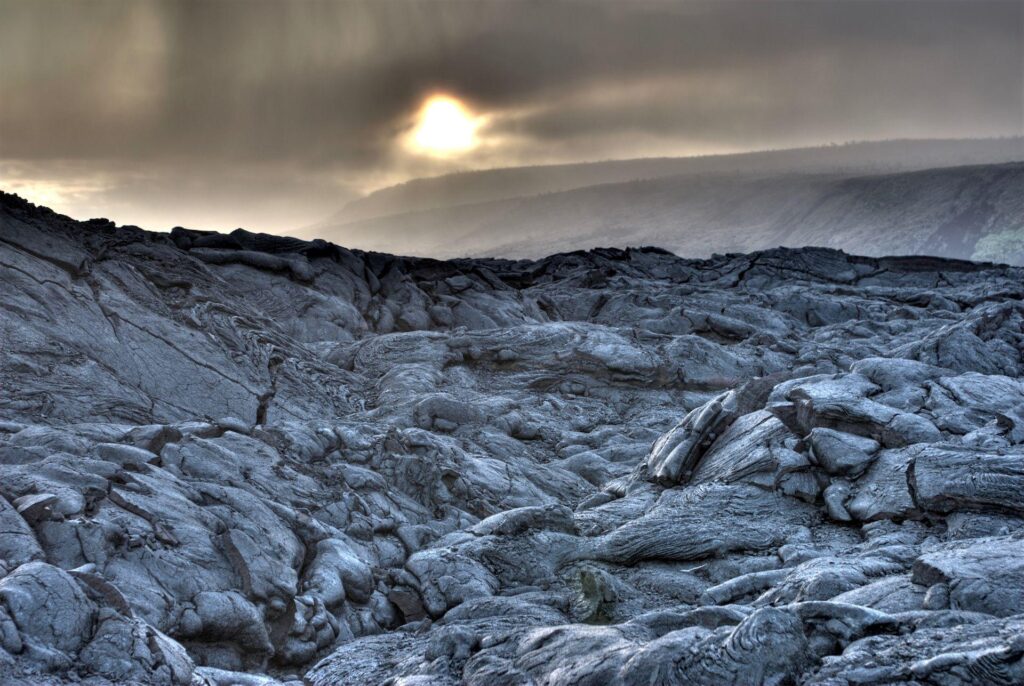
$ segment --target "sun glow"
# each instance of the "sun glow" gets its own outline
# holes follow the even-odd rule
[[[419,111],[410,139],[411,147],[418,152],[440,157],[452,156],[470,151],[477,146],[477,130],[481,124],[481,118],[470,112],[466,106],[456,98],[445,95],[434,95],[427,99]]]

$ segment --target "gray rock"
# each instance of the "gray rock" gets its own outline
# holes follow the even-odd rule
[[[32,530],[18,511],[2,497],[0,497],[0,560],[11,569],[30,561],[40,559],[44,556]]]
[[[814,428],[807,437],[815,460],[825,471],[832,475],[856,477],[865,471],[880,447],[877,441],[867,438],[823,428]]]
[[[1005,617],[1024,613],[1024,540],[1007,537],[998,537],[948,545],[940,550],[923,555],[913,562],[913,579],[915,583],[928,587],[938,584],[946,584],[949,606],[953,608]]]
[[[878,456],[864,476],[857,481],[854,496],[844,504],[847,512],[859,521],[871,521],[884,518],[888,519],[905,517],[913,515],[917,507],[908,483],[908,471],[914,460],[914,455],[903,450],[883,450]]]
[[[915,452],[912,472],[909,476],[918,506],[928,511],[945,514],[958,510],[972,509],[1024,514],[1024,450],[996,453],[943,446],[929,446]]]
[[[666,491],[650,511],[642,517],[624,525],[595,541],[592,554],[593,558],[622,563],[632,563],[646,559],[696,560],[741,551],[766,551],[778,548],[801,527],[813,522],[817,516],[814,508],[750,486],[738,487],[714,484],[698,486],[682,491]]]
[[[14,683],[269,684],[420,684],[1021,683],[1023,464],[1024,275],[1019,268],[922,258],[863,258],[824,249],[777,250],[691,261],[655,249],[593,250],[533,260],[419,260],[239,231],[224,235],[177,229],[170,235],[71,220],[0,194],[0,377],[0,679]]]
[[[52,649],[73,654],[89,640],[97,608],[86,596],[72,577],[63,570],[43,562],[35,561],[22,565],[0,580],[0,600],[25,641],[37,644],[45,649]]]
[[[826,661],[814,679],[814,683],[827,684],[859,683],[866,684],[931,683],[964,686],[982,683],[1003,686],[1019,683],[1024,674],[1022,667],[1021,619],[992,620],[931,627],[925,625],[903,636],[884,635],[863,638],[851,644],[842,654]]]
[[[128,618],[116,612],[104,609],[99,612],[95,632],[89,643],[81,650],[78,659],[87,670],[116,683],[140,682],[173,686],[184,686],[193,683],[194,665],[183,647],[140,620]]]

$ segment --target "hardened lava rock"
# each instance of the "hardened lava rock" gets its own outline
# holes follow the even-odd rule
[[[533,261],[412,259],[239,231],[224,235],[177,229],[169,235],[70,219],[3,194],[0,209],[0,677],[4,684],[351,685],[932,684],[1024,684],[1024,269],[931,258],[864,258],[812,247],[689,260],[653,248],[575,252]]]

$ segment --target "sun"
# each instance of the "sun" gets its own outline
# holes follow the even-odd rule
[[[412,149],[422,153],[442,157],[456,155],[470,151],[477,146],[477,130],[481,123],[481,118],[473,114],[464,104],[454,97],[446,95],[433,95],[426,100],[418,112],[415,125],[411,132],[410,141]]]

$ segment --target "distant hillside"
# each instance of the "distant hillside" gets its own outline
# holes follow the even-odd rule
[[[871,255],[915,253],[1024,263],[1024,163],[945,168],[892,174],[788,174],[768,176],[748,173],[691,174],[595,186],[524,198],[512,198],[369,219],[319,230],[318,236],[349,247],[440,257],[487,255],[534,257],[555,252],[598,246],[657,245],[694,258],[717,252],[742,252],[778,246],[820,245]]]
[[[416,211],[569,190],[593,185],[689,174],[746,173],[768,175],[797,172],[814,173],[841,172],[884,173],[942,167],[1007,162],[1024,159],[1024,138],[971,140],[905,140],[862,142],[840,145],[734,154],[676,158],[651,158],[559,165],[509,168],[467,172],[414,180],[380,190],[350,202],[335,215],[303,232],[311,237],[339,225],[370,218]]]

